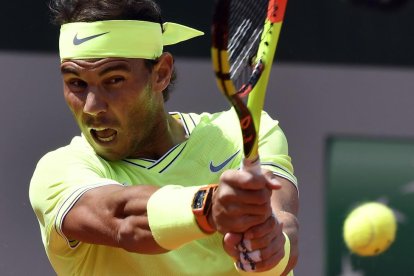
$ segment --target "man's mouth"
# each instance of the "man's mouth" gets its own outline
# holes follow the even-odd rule
[[[107,128],[92,128],[90,131],[91,135],[97,140],[101,142],[106,142],[104,143],[110,142],[114,140],[117,134],[117,131],[113,129]]]

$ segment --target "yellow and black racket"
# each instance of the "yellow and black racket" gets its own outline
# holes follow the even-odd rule
[[[258,134],[267,85],[286,7],[287,0],[216,0],[212,28],[212,59],[217,82],[220,89],[235,109],[239,119],[243,137],[244,157],[242,168],[260,174],[260,162],[258,152]]]

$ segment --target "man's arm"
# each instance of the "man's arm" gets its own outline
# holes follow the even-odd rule
[[[157,186],[141,185],[130,187],[126,187],[118,185],[108,185],[90,190],[83,195],[70,210],[65,217],[62,227],[63,232],[68,239],[73,239],[87,243],[98,244],[122,248],[128,251],[146,254],[157,254],[166,252],[167,250],[159,246],[153,237],[149,226],[147,214],[147,204],[148,200],[154,192],[158,190]]]
[[[62,226],[62,231],[69,240],[76,240],[87,243],[119,247],[128,251],[146,254],[159,254],[178,247],[182,244],[207,235],[198,228],[193,216],[190,203],[198,187],[167,186],[161,189],[155,186],[141,185],[130,187],[126,187],[119,185],[107,185],[90,190],[82,195],[65,216]],[[226,179],[232,183],[220,183],[219,190],[215,197],[220,204],[220,217],[215,224],[216,228],[224,231],[237,227],[243,232],[251,226],[263,223],[272,212],[270,205],[270,199],[271,191],[267,189],[259,189],[258,185],[265,187],[264,177],[256,178],[245,172],[233,171],[224,175],[231,175]],[[257,192],[245,191],[246,185],[253,187]],[[188,231],[189,227],[196,230],[184,234],[182,229]],[[185,227],[181,229],[184,222]]]
[[[108,185],[90,190],[81,197],[65,216],[62,227],[62,231],[68,239],[73,239],[88,243],[119,247],[132,252],[147,254],[158,254],[168,251],[156,242],[149,226],[147,207],[148,200],[159,188],[155,186],[143,185],[128,187],[117,185]],[[248,173],[237,171],[231,171],[224,174],[218,192],[214,195],[215,219],[213,223],[214,227],[223,233],[231,232],[238,233],[250,231],[254,239],[258,240],[256,247],[266,247],[263,241],[269,239],[262,236],[264,232],[269,233],[276,229],[281,233],[281,227],[275,224],[271,218],[272,211],[283,224],[283,229],[288,235],[291,240],[291,257],[288,267],[293,267],[297,259],[297,223],[296,219],[297,207],[297,192],[295,187],[288,181],[282,178],[276,177],[278,184],[271,184],[268,177],[253,177]],[[279,237],[276,248],[280,248],[284,242]],[[269,185],[276,189],[282,189],[273,191],[267,188]],[[267,267],[272,266],[272,262],[267,262]]]
[[[297,218],[299,209],[299,205],[298,192],[296,187],[289,181],[284,178],[278,177],[276,176],[281,185],[281,189],[273,191],[272,196],[272,208],[279,222],[283,224],[283,232],[285,232],[289,238],[290,242],[290,255],[288,264],[285,270],[285,274],[292,270],[295,266],[298,260],[299,252],[298,245],[298,241],[299,223]]]

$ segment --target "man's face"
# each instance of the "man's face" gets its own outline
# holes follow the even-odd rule
[[[139,157],[140,153],[151,143],[160,115],[163,111],[163,104],[162,93],[154,92],[152,86],[154,77],[145,65],[143,59],[133,59],[110,58],[97,60],[76,60],[66,61],[61,64],[61,68],[64,85],[64,97],[74,116],[82,132],[97,154],[108,160],[118,160],[128,157]]]

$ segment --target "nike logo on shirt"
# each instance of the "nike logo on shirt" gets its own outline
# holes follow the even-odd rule
[[[215,165],[214,166],[212,161],[210,161],[210,171],[214,173],[218,172],[224,168],[231,160],[235,158],[239,152],[240,150],[238,151],[221,163],[216,166]]]
[[[79,45],[83,43],[93,39],[99,37],[108,33],[110,32],[106,32],[104,33],[97,34],[95,35],[89,36],[82,38],[78,38],[78,34],[76,34],[73,40],[73,44],[75,45]]]

